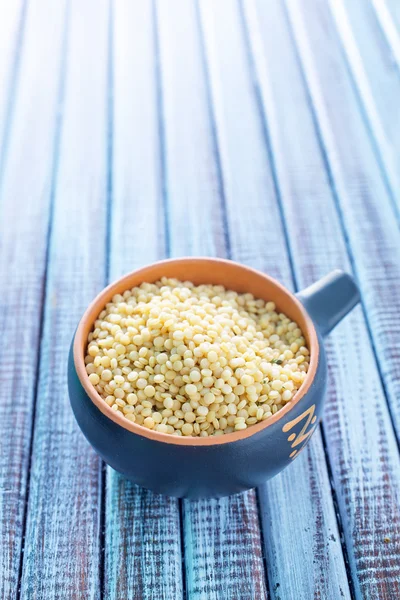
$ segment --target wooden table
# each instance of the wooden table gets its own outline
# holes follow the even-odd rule
[[[0,329],[1,333],[0,506],[0,598],[5,599],[231,600],[400,599],[400,244],[400,4],[398,0],[199,0],[139,0],[3,1],[0,6]],[[128,482],[100,462],[77,427],[70,408],[66,385],[67,352],[74,329],[86,305],[109,279],[164,256],[217,255],[243,262],[271,274],[292,289],[302,288],[336,267],[355,272],[362,294],[362,304],[330,336],[327,348],[330,368],[329,390],[324,421],[305,452],[285,471],[259,489],[225,499],[189,502],[157,496]]]

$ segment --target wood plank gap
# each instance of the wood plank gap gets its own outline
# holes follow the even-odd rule
[[[227,258],[232,259],[231,242],[229,233],[228,218],[228,214],[220,151],[218,142],[216,121],[214,111],[212,105],[212,99],[209,68],[206,55],[205,40],[205,35],[203,29],[199,4],[200,0],[195,0],[195,6],[196,26],[198,31],[200,43],[200,52],[201,64],[204,74],[206,85],[205,84],[207,108],[207,115],[209,119],[213,152],[218,182],[218,194],[220,199],[223,225],[224,231],[224,239]]]
[[[261,92],[256,71],[253,54],[251,50],[249,33],[244,13],[242,0],[237,0],[243,35],[250,72],[252,78],[254,95],[260,119],[266,149],[269,161],[273,185],[284,238],[284,245],[286,249],[291,277],[293,282],[294,290],[298,291],[299,288],[289,238],[288,230],[285,218],[281,192],[279,184],[274,156],[271,144],[267,121],[264,113]]]
[[[268,576],[268,565],[266,549],[266,545],[267,541],[265,537],[264,530],[261,524],[262,520],[261,514],[262,514],[260,498],[260,492],[258,488],[256,488],[255,493],[259,526],[260,534],[260,539],[262,551],[262,559],[264,570],[264,575],[266,590],[267,599],[272,599],[273,597],[271,591],[271,583]]]
[[[59,86],[58,93],[58,104],[59,108],[56,117],[54,148],[54,158],[52,168],[50,191],[50,198],[48,224],[46,240],[45,265],[42,292],[42,297],[39,321],[38,343],[36,349],[36,354],[39,358],[36,364],[33,400],[32,419],[30,433],[28,466],[22,525],[22,538],[18,576],[17,600],[20,600],[22,576],[23,572],[23,562],[25,551],[25,541],[29,501],[32,460],[32,453],[33,449],[37,402],[39,391],[38,387],[39,385],[41,362],[41,350],[44,334],[45,313],[46,301],[48,294],[48,275],[52,234],[54,218],[54,213],[57,177],[60,161],[60,147],[63,115],[62,110],[65,93],[66,71],[66,62],[68,46],[69,16],[70,4],[68,0],[65,6],[65,11],[61,58]]]
[[[107,183],[106,206],[105,241],[105,272],[104,276],[106,285],[110,282],[110,263],[112,222],[113,170],[112,170],[114,150],[113,141],[114,101],[114,15],[113,0],[109,0],[108,58],[108,65],[107,80],[108,84],[107,113]],[[100,599],[106,598],[105,581],[106,527],[106,496],[107,474],[106,464],[101,459],[101,475],[100,479],[101,493],[100,505],[99,548],[100,552],[99,563],[99,573]]]
[[[322,419],[320,429],[322,442],[327,466],[332,498],[339,534],[340,532],[340,541],[342,549],[345,568],[348,580],[350,596],[352,600],[357,600],[356,597],[355,587],[353,577],[351,571],[349,556],[345,540],[343,524],[339,506],[338,497],[334,483],[333,473],[329,455],[324,424]]]
[[[1,184],[4,162],[8,145],[11,125],[13,118],[15,103],[15,97],[18,83],[20,68],[20,63],[22,52],[26,19],[27,11],[27,0],[23,0],[18,27],[18,31],[15,42],[15,49],[12,69],[12,73],[10,87],[8,94],[5,123],[3,138],[1,142],[0,155],[0,187]]]
[[[101,490],[100,507],[99,532],[99,581],[100,599],[106,599],[105,588],[105,556],[106,534],[106,464],[101,460],[100,486]]]
[[[171,233],[169,224],[170,214],[167,183],[166,142],[165,128],[164,101],[161,67],[161,55],[160,40],[159,23],[156,0],[152,0],[152,10],[154,26],[154,40],[153,38],[155,61],[155,71],[157,102],[156,106],[158,118],[158,128],[160,151],[160,165],[161,195],[164,217],[164,228],[165,256],[169,258],[171,255]],[[187,590],[185,552],[184,529],[183,504],[182,499],[178,499],[179,524],[180,532],[181,560],[182,596],[182,600],[187,600]]]
[[[183,499],[180,498],[178,501],[179,505],[180,534],[181,552],[182,584],[182,600],[186,600],[188,598],[188,594],[186,576],[185,546],[184,523],[184,516]]]
[[[268,123],[265,111],[255,63],[250,41],[250,33],[248,27],[241,0],[237,0],[239,6],[239,10],[244,36],[247,54],[254,87],[254,92],[262,126],[265,143],[267,150],[271,167],[271,171],[282,227],[284,234],[284,243],[288,257],[288,260],[295,292],[299,290],[299,286],[294,263],[293,251],[290,242],[289,234],[284,212],[283,200],[279,182],[277,170],[272,147]],[[332,499],[333,503],[343,556],[344,563],[349,583],[349,589],[352,600],[355,600],[354,589],[354,584],[350,570],[347,550],[345,542],[343,526],[338,507],[337,495],[332,474],[332,468],[327,448],[325,436],[323,420],[322,420],[319,428],[321,433],[322,443]],[[259,492],[257,489],[257,503],[259,511],[259,518],[261,519]],[[265,576],[268,582],[268,569]],[[265,559],[265,565],[267,569],[267,563]]]
[[[108,42],[108,70],[107,77],[108,89],[107,122],[107,194],[106,217],[106,243],[105,280],[108,285],[110,278],[110,265],[111,243],[112,221],[113,216],[112,209],[113,183],[113,173],[114,143],[113,137],[114,117],[114,13],[113,0],[109,0],[109,19]]]
[[[171,256],[171,233],[169,224],[170,214],[168,195],[167,180],[166,145],[165,125],[163,83],[162,85],[161,58],[159,22],[156,0],[152,0],[152,8],[154,27],[154,40],[155,70],[157,102],[158,127],[160,151],[160,167],[161,189],[161,197],[164,211],[164,229],[165,251],[166,258]],[[180,530],[181,562],[182,594],[182,599],[186,600],[187,596],[186,565],[185,556],[185,540],[183,507],[183,503],[182,499],[178,499],[179,524]]]
[[[377,21],[384,35],[392,54],[395,64],[400,72],[400,35],[397,30],[392,17],[387,7],[385,0],[372,0],[372,5],[374,9]]]
[[[357,267],[354,255],[352,250],[348,231],[346,226],[341,208],[341,200],[329,157],[323,132],[320,125],[320,121],[314,99],[310,90],[310,86],[298,43],[296,37],[287,5],[285,4],[285,13],[292,41],[295,49],[301,75],[304,84],[317,137],[330,186],[332,191],[332,195],[341,230],[344,240],[348,258],[354,275],[359,280]],[[385,398],[389,417],[399,453],[400,453],[400,438],[397,434],[395,424],[395,420],[389,400],[389,395],[381,367],[373,335],[370,321],[365,302],[363,289],[359,285],[361,301],[361,305],[371,346],[379,377]]]
[[[152,0],[153,38],[155,65],[156,97],[156,107],[158,122],[158,134],[160,150],[159,157],[161,189],[161,197],[164,211],[164,231],[165,257],[169,258],[171,255],[171,234],[169,224],[170,209],[169,204],[167,181],[166,149],[165,134],[165,125],[163,92],[161,68],[161,63],[159,33],[159,25],[157,13],[156,0]]]

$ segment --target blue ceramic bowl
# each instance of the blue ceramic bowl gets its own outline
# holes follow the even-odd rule
[[[296,458],[314,433],[323,409],[327,376],[326,361],[322,338],[359,302],[358,290],[352,278],[346,273],[335,271],[295,296],[276,281],[262,273],[231,261],[205,258],[186,258],[159,262],[129,274],[103,290],[90,305],[78,326],[71,348],[68,371],[70,400],[77,422],[90,443],[106,463],[137,484],[162,494],[185,498],[220,497],[239,492],[257,486],[278,473]],[[192,281],[196,284],[205,283],[220,284],[240,292],[250,292],[256,297],[274,301],[278,308],[299,324],[307,341],[310,352],[310,366],[306,379],[298,392],[288,404],[269,419],[243,430],[218,437],[178,437],[149,430],[127,420],[121,413],[113,411],[98,394],[88,379],[84,362],[88,335],[98,315],[114,294],[122,292],[144,282],[154,282],[163,276]]]

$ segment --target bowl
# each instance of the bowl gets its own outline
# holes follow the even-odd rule
[[[232,261],[201,257],[166,260],[158,262],[134,271],[117,280],[102,291],[88,307],[79,323],[72,342],[68,368],[68,380],[70,400],[77,422],[89,442],[106,463],[137,484],[158,493],[184,498],[221,497],[256,487],[284,469],[299,455],[315,431],[323,409],[327,378],[327,369],[323,338],[359,301],[358,289],[350,275],[340,271],[334,271],[321,280],[295,295],[274,279],[263,273]],[[114,295],[146,282],[155,282],[164,276],[191,281],[195,284],[221,284],[227,288],[241,293],[250,292],[257,298],[275,302],[277,308],[298,323],[306,339],[310,353],[310,363],[307,375],[302,385],[290,402],[268,419],[242,430],[216,437],[178,437],[148,429],[129,421],[119,412],[115,412],[100,396],[89,381],[84,362],[88,335],[98,315]]]

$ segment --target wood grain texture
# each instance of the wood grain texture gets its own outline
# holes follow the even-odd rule
[[[261,117],[259,113],[240,12],[237,4],[226,2],[215,3],[203,1],[200,5],[211,81],[212,95],[222,166],[232,258],[256,267],[271,274],[290,287],[294,287],[274,180]],[[272,598],[337,598],[337,590],[341,589],[344,597],[350,596],[331,495],[325,491],[330,487],[320,435],[316,434],[307,451],[285,471],[259,490],[264,523],[264,539],[270,591]],[[303,535],[296,534],[300,523]],[[295,506],[297,510],[290,510],[290,506]],[[291,549],[288,558],[288,545]]]
[[[157,68],[157,49],[152,2],[115,2],[113,25],[113,141],[112,145],[113,157],[110,257],[110,275],[113,279],[142,265],[165,257],[166,251],[163,199],[163,173],[160,149]],[[136,486],[108,467],[107,472],[107,486],[105,556],[105,598],[118,600],[122,598],[164,600],[183,598],[181,543],[179,504],[177,500],[157,495]]]
[[[25,21],[25,4],[24,0],[19,0],[9,3],[4,2],[0,4],[0,114],[0,171],[1,171],[4,155],[4,151],[7,141],[15,90],[15,86],[19,71],[19,62],[21,51],[21,46]]]
[[[377,20],[387,41],[390,50],[391,56],[398,69],[400,70],[400,10],[398,0],[371,0],[373,6],[375,11]]]
[[[165,257],[166,247],[163,207],[163,176],[159,137],[160,131],[159,122],[157,68],[157,46],[155,38],[153,7],[150,0],[141,3],[124,1],[116,3],[112,17],[112,39],[113,71],[110,83],[113,100],[112,115],[112,174],[111,183],[112,191],[111,246],[109,256],[111,278],[115,278],[142,265]]]
[[[376,156],[382,167],[384,175],[387,178],[398,216],[400,215],[400,74],[395,65],[390,51],[378,23],[371,3],[358,0],[352,2],[334,1],[330,0],[330,6],[341,41],[342,45],[365,119],[376,147]]]
[[[397,316],[400,309],[400,300],[398,285],[400,278],[400,248],[398,228],[388,193],[373,154],[372,145],[356,104],[352,87],[340,53],[335,46],[334,25],[327,12],[318,10],[318,3],[314,3],[314,21],[305,34],[304,15],[300,10],[300,4],[295,6],[292,21],[314,112],[318,122],[318,129],[330,174],[333,181],[335,196],[341,212],[343,228],[349,241],[349,248],[363,294],[369,324],[398,437],[400,440],[400,365],[398,359],[398,342],[399,328]],[[330,54],[316,53],[313,49],[320,41],[323,34],[330,42]],[[310,10],[310,4],[304,3],[303,11]],[[335,86],[328,86],[331,80],[338,82]]]
[[[330,374],[329,391],[324,420],[324,428],[356,598],[395,599],[399,594],[399,506],[400,476],[398,451],[382,385],[370,342],[368,329],[361,309],[357,308],[330,337],[327,347]],[[267,11],[262,1],[248,3],[246,13],[252,51],[269,134],[296,273],[300,284],[307,285],[331,269],[339,267],[349,271],[351,267],[341,223],[341,216],[338,212],[308,97],[282,4],[278,1],[270,3]],[[351,185],[347,183],[346,193],[351,196],[355,194],[358,171],[354,171]],[[290,3],[292,25],[299,28],[297,9],[298,4]],[[340,130],[352,152],[359,147],[351,140],[346,120],[346,135]],[[372,176],[379,177],[379,166],[371,159]],[[349,104],[336,98],[331,111]],[[305,39],[296,37],[303,60]],[[286,94],[288,77],[291,83],[291,95]],[[279,65],[271,59],[277,55],[281,56]]]
[[[67,361],[70,343],[77,324],[87,304],[104,284],[107,134],[106,108],[107,40],[108,10],[106,1],[81,3],[72,0],[69,10],[65,65],[65,82],[63,98],[60,144],[56,150],[57,160],[54,196],[54,213],[50,237],[50,250],[45,302],[44,329],[41,347],[39,379],[31,467],[31,474],[21,591],[22,598],[62,599],[67,598],[100,598],[99,582],[101,475],[101,462],[84,438],[75,421],[69,403],[67,385]],[[87,45],[88,34],[93,42]]]
[[[157,4],[157,24],[159,39],[160,66],[162,81],[162,106],[165,146],[165,184],[169,221],[171,225],[170,246],[171,255],[225,255],[226,247],[220,193],[219,171],[214,158],[214,142],[210,126],[201,49],[196,20],[196,3],[182,0],[173,0],[167,3],[159,0]],[[187,233],[201,230],[202,236]]]
[[[226,256],[227,252],[223,210],[219,177],[219,168],[214,151],[213,131],[209,113],[207,87],[202,54],[202,48],[195,4],[180,0],[174,0],[167,4],[161,1],[157,5],[157,18],[159,38],[165,144],[164,148],[167,198],[169,213],[168,225],[172,255],[213,255]],[[233,600],[262,599],[267,598],[256,499],[254,491],[218,501],[183,501],[184,553],[187,597],[191,600]]]
[[[180,519],[178,503],[176,499],[154,494],[147,490],[140,488],[108,468],[107,473],[106,536],[106,548],[105,597],[111,599],[130,598],[139,600],[150,599],[178,599],[183,597],[180,533]]]
[[[267,598],[260,534],[260,526],[254,490],[217,500],[184,501],[185,555],[188,598],[202,599],[241,600],[253,599],[260,600]]]
[[[2,334],[0,408],[0,597],[6,600],[28,599],[243,600],[355,599],[398,600],[400,596],[400,367],[398,316],[400,312],[400,173],[400,5],[398,0],[286,0],[218,0],[174,0],[59,2],[17,0],[0,3],[0,330]],[[335,267],[355,271],[364,301],[328,340],[329,392],[323,426],[302,455],[289,468],[258,490],[225,499],[180,502],[142,490],[102,465],[77,428],[69,406],[66,385],[66,359],[73,330],[88,302],[107,280],[168,255],[224,255],[270,273],[292,289],[305,286]]]
[[[56,134],[56,109],[58,98],[64,19],[64,6],[62,2],[50,6],[45,2],[39,2],[28,10],[23,52],[21,57],[19,90],[14,99],[13,114],[6,158],[3,165],[0,195],[0,271],[1,283],[0,306],[0,330],[2,334],[2,344],[0,350],[1,373],[0,468],[0,597],[9,599],[16,598],[20,563],[33,411],[40,330],[41,308],[44,281],[52,172],[52,157]],[[37,63],[46,64],[46,69],[38,73]],[[40,28],[42,36],[36,36]]]

